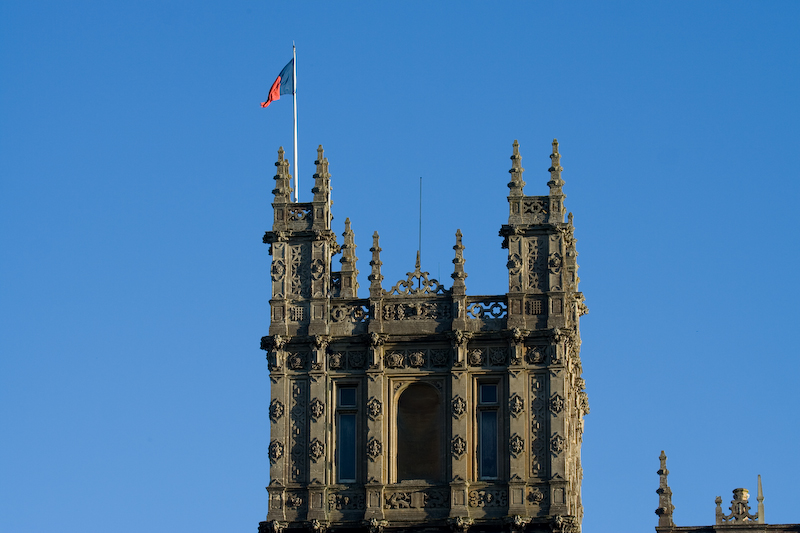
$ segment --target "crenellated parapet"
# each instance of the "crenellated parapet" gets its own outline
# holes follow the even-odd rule
[[[423,269],[419,255],[405,278],[384,286],[379,235],[372,234],[368,295],[359,299],[353,225],[348,217],[340,245],[331,229],[331,177],[327,158],[319,146],[311,203],[292,203],[289,164],[278,151],[273,227],[263,236],[272,256],[269,335],[262,339],[270,370],[269,510],[262,531],[352,529],[387,532],[423,528],[451,531],[578,532],[583,512],[580,497],[583,417],[589,410],[580,357],[579,317],[587,311],[578,284],[573,219],[564,215],[559,147],[554,140],[548,196],[525,196],[519,143],[513,144],[508,223],[500,231],[508,256],[509,291],[500,295],[468,295],[467,252],[460,229],[455,234],[452,284],[449,288]],[[332,270],[333,257],[341,252],[339,271]]]

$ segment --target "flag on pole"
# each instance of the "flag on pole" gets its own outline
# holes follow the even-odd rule
[[[292,59],[282,70],[275,81],[270,88],[267,101],[261,103],[261,107],[265,108],[272,102],[280,99],[280,96],[284,94],[294,94],[295,83],[294,82],[294,59]]]

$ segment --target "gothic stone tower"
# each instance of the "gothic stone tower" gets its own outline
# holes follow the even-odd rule
[[[578,283],[572,215],[566,217],[558,142],[553,142],[548,196],[524,196],[519,144],[513,143],[508,222],[499,231],[508,252],[509,291],[505,295],[467,296],[461,231],[456,232],[453,284],[449,289],[420,269],[419,255],[413,273],[384,290],[378,233],[373,234],[369,296],[359,299],[354,238],[348,218],[341,247],[330,227],[330,177],[327,160],[319,147],[312,202],[292,204],[289,166],[282,149],[278,152],[273,228],[263,236],[272,256],[269,336],[262,338],[262,348],[267,351],[271,383],[268,512],[258,531],[278,533],[285,530],[399,532],[423,530],[468,532],[579,532],[582,515],[580,445],[588,402],[581,376],[579,318],[586,310]],[[334,255],[341,253],[340,269],[334,272]]]

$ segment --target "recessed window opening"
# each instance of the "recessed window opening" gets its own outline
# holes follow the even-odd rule
[[[478,405],[478,475],[480,479],[498,479],[498,462],[499,416],[498,387],[496,383],[480,383],[478,387],[479,400]]]
[[[439,392],[429,384],[415,383],[406,388],[398,398],[397,407],[396,439],[397,445],[397,481],[411,480],[442,481],[443,477],[442,445],[443,427],[442,401]]]
[[[356,442],[357,426],[357,390],[355,386],[340,386],[338,391],[336,421],[337,427],[337,482],[356,482],[356,460],[357,446]]]

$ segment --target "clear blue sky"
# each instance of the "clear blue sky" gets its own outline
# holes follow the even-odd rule
[[[423,268],[448,283],[456,228],[463,230],[469,294],[498,294],[506,291],[505,256],[496,232],[507,218],[506,187],[513,139],[520,141],[528,194],[546,194],[551,139],[560,139],[568,210],[574,212],[582,282],[590,312],[582,321],[584,374],[591,403],[583,446],[585,532],[654,531],[659,452],[667,450],[678,525],[711,524],[717,494],[727,503],[735,486],[755,490],[757,474],[763,475],[768,523],[800,522],[795,483],[800,473],[797,332],[799,291],[792,274],[800,258],[796,233],[800,227],[800,2],[363,2],[20,2],[0,6],[0,532],[251,532],[266,513],[269,373],[258,339],[268,331],[268,253],[260,238],[270,224],[274,163],[279,145],[291,150],[291,99],[285,97],[265,110],[258,107],[297,42],[301,201],[309,200],[316,145],[323,144],[331,165],[336,233],[351,217],[365,296],[371,233],[380,231],[387,286],[412,269],[417,243],[418,179],[424,176]]]

